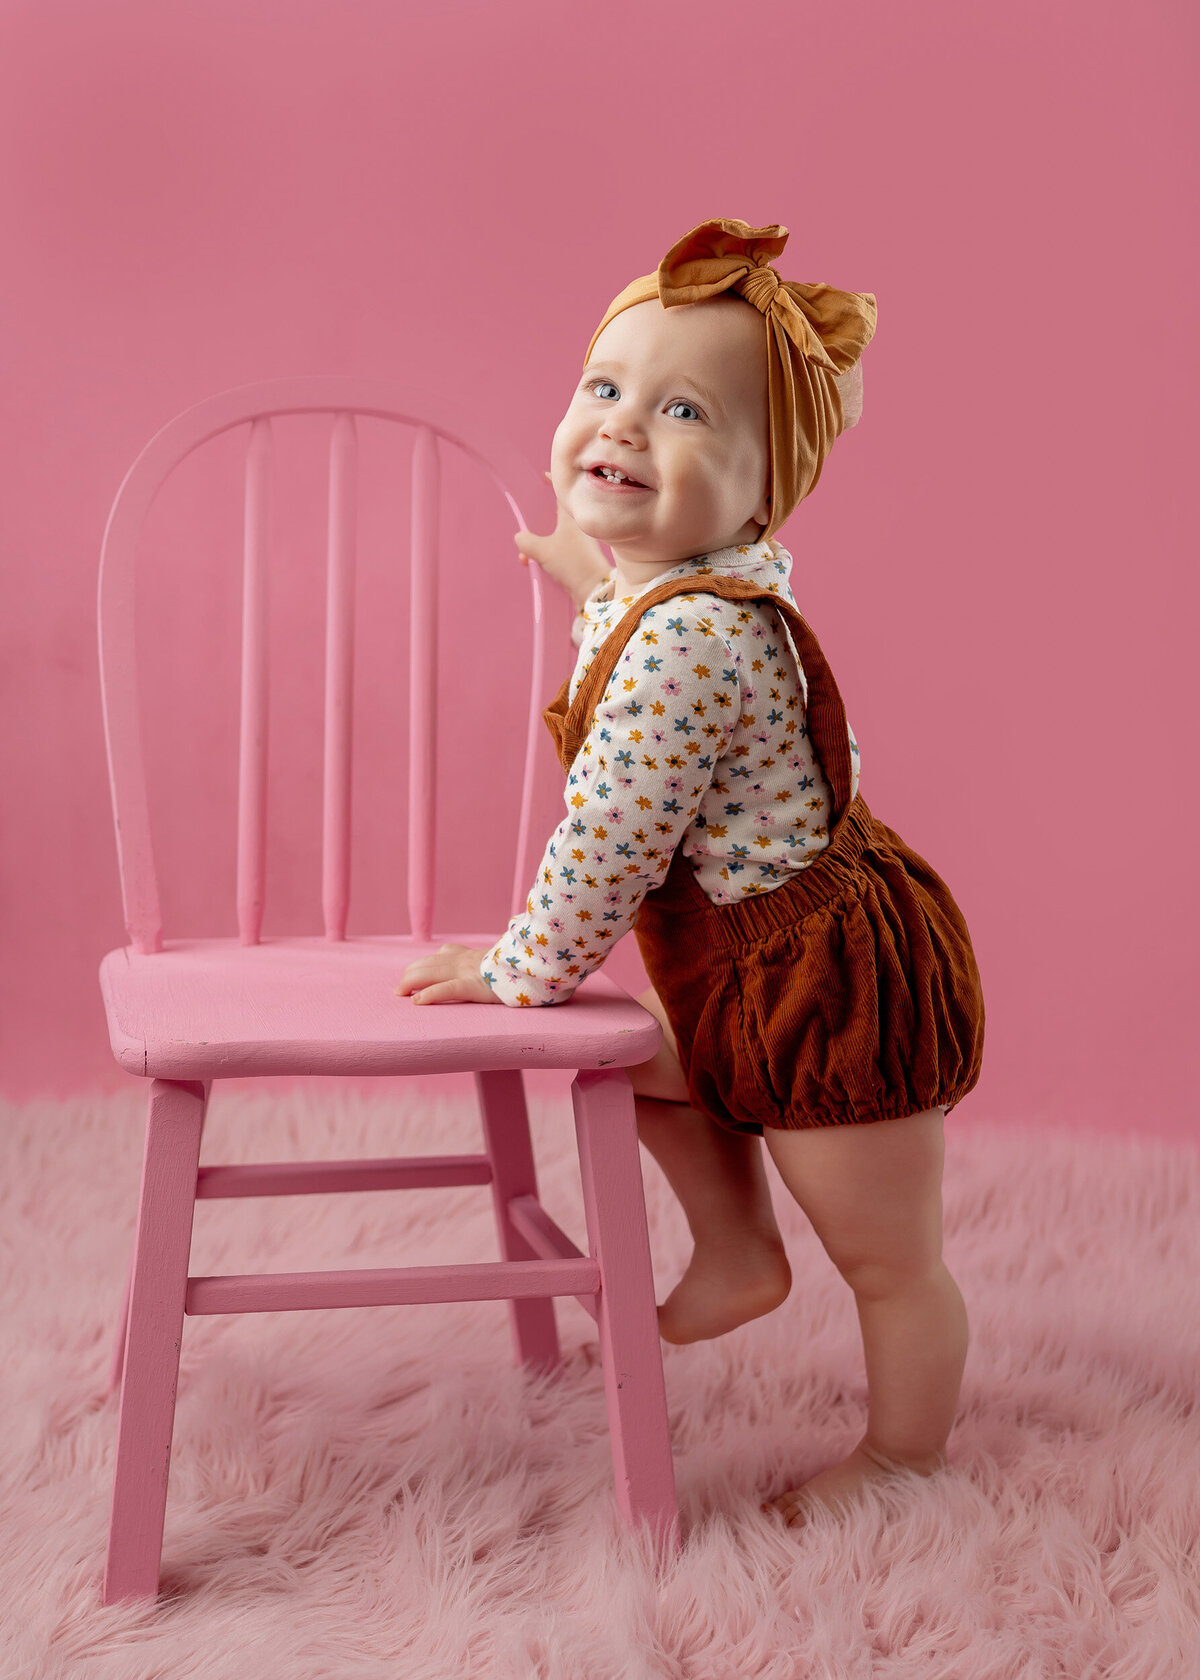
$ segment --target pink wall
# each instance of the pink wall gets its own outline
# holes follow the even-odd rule
[[[782,534],[796,556],[795,591],[831,655],[861,747],[864,794],[950,882],[971,924],[984,979],[989,1041],[972,1115],[1200,1134],[1192,1083],[1196,1004],[1193,730],[1194,567],[1183,577],[1183,485],[1194,447],[1185,363],[1194,347],[1183,82],[1190,59],[1183,6],[865,0],[837,7],[773,0],[740,11],[698,0],[616,0],[600,9],[550,0],[207,1],[193,8],[130,0],[9,0],[0,23],[0,212],[5,230],[3,427],[4,733],[2,1088],[9,1097],[126,1084],[108,1052],[95,968],[123,935],[100,722],[94,585],[104,521],[125,469],[161,423],[210,392],[297,371],[385,375],[453,393],[541,466],[594,324],[613,293],[693,223],[715,213],[791,227],[783,274],[876,293],[881,325],[865,362],[866,414]],[[168,934],[233,931],[233,627],[238,530],[236,451],[215,446],[154,513],[146,580],[172,643],[144,672],[155,693],[148,747]],[[359,740],[359,858],[350,932],[404,927],[398,718],[386,710],[404,616],[403,491],[379,441],[364,444],[384,488],[363,529],[362,649],[385,709]],[[445,697],[464,742],[485,723],[509,738],[521,713],[499,656],[526,645],[528,581],[514,559],[504,508],[463,483],[450,508],[446,559],[458,629],[492,639],[468,701],[447,672]],[[315,930],[319,696],[282,673],[274,704],[303,724],[294,748],[278,740],[266,934]],[[512,855],[500,753],[491,750],[441,802],[450,876],[442,918],[500,932]],[[298,505],[276,558],[278,635],[320,680],[323,428],[300,422],[280,470]],[[632,948],[611,960],[617,977],[640,983]]]

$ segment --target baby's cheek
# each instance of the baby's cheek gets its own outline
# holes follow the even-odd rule
[[[569,472],[573,458],[578,454],[582,439],[578,436],[579,428],[577,419],[573,417],[572,411],[568,410],[556,429],[551,442],[550,459],[551,472],[557,488],[559,475]]]
[[[721,464],[705,463],[697,465],[682,475],[678,481],[678,503],[692,518],[702,520],[706,530],[710,525],[715,529],[724,525],[734,490],[727,470]]]
[[[755,434],[746,433],[737,440],[737,447],[732,451],[722,478],[729,497],[729,513],[741,522],[754,517],[755,510],[766,498],[769,461],[769,454]]]

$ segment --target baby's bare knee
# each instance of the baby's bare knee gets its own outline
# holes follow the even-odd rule
[[[667,1101],[686,1103],[688,1099],[687,1085],[677,1051],[676,1040],[657,993],[652,988],[640,994],[637,1001],[658,1019],[663,1029],[663,1041],[653,1057],[626,1070],[635,1094]]]

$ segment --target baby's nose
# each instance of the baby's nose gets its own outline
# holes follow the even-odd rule
[[[622,415],[614,412],[608,416],[601,430],[601,435],[610,441],[623,443],[631,447],[642,447],[645,442],[645,431],[640,422],[631,414]]]

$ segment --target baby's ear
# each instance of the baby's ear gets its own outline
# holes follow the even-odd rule
[[[843,430],[848,429],[858,423],[861,418],[863,406],[862,361],[861,356],[854,366],[839,376],[837,382],[840,397],[842,402],[844,419]]]

